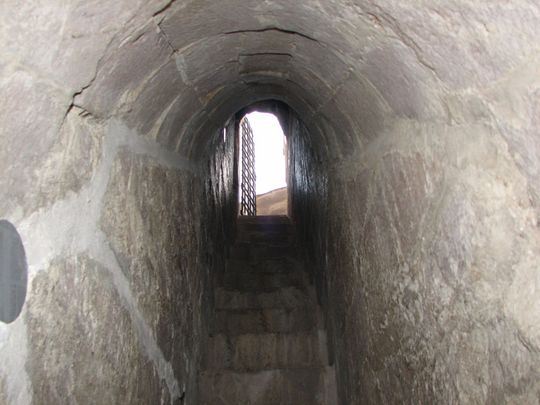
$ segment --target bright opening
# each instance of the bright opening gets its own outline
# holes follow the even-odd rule
[[[286,147],[284,134],[277,118],[272,114],[266,113],[254,112],[247,115],[253,131],[255,146],[256,193],[258,195],[281,188],[286,187],[285,158],[285,147]]]
[[[287,154],[286,139],[278,119],[275,115],[268,113],[253,112],[246,115],[253,132],[255,159],[257,215],[287,215],[286,155]]]

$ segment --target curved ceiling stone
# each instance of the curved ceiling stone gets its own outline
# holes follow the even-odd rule
[[[11,30],[9,20],[21,21],[20,15],[27,14],[29,23],[37,25],[35,30],[12,30],[5,48],[21,63],[47,77],[47,83],[67,94],[65,103],[58,106],[60,120],[70,103],[97,117],[121,116],[133,128],[186,155],[202,152],[210,134],[237,110],[264,97],[278,99],[290,104],[314,132],[333,132],[338,139],[316,136],[319,148],[340,155],[350,150],[351,145],[364,145],[375,139],[381,129],[396,119],[452,121],[452,103],[457,98],[466,97],[470,88],[480,88],[523,64],[539,48],[534,46],[540,33],[538,4],[524,0],[472,3],[462,0],[449,0],[441,2],[379,1],[309,0],[298,2],[275,0],[262,2],[193,0],[153,1],[124,1],[113,3],[76,1],[65,7],[51,4],[49,14],[34,15],[34,7],[25,5],[6,8],[1,30],[4,35]],[[40,35],[28,37],[30,31]],[[194,133],[199,128],[206,133]]]
[[[370,139],[382,123],[384,115],[394,108],[394,113],[410,116],[428,115],[423,93],[433,79],[425,68],[414,70],[416,61],[411,51],[379,25],[379,20],[355,5],[344,5],[338,2],[292,4],[282,1],[258,4],[233,1],[226,3],[205,1],[189,2],[175,1],[160,10],[140,26],[130,23],[113,39],[106,52],[100,59],[95,80],[74,99],[76,104],[98,116],[122,115],[130,125],[187,155],[192,153],[192,145],[200,144],[195,150],[202,151],[209,135],[237,110],[263,98],[279,99],[291,105],[315,132],[320,132],[321,121],[326,120],[343,139],[341,151],[349,150],[351,142],[362,142]],[[388,64],[386,69],[378,63]]]

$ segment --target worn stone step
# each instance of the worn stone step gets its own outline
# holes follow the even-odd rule
[[[300,289],[305,288],[309,285],[309,279],[306,273],[302,272],[280,273],[273,274],[265,273],[226,272],[223,277],[223,287],[231,290],[261,292],[267,292],[274,291],[280,288],[287,287],[295,287]]]
[[[237,229],[249,230],[272,229],[282,229],[293,230],[294,226],[291,220],[286,216],[266,216],[248,217],[242,216],[237,218]]]
[[[242,259],[252,261],[259,261],[274,258],[296,257],[296,249],[293,245],[287,244],[278,245],[278,244],[259,243],[237,242],[231,247],[231,259]]]
[[[292,308],[309,306],[316,304],[316,295],[314,287],[310,286],[302,290],[294,287],[285,287],[269,292],[256,293],[252,292],[243,292],[235,290],[228,290],[221,287],[215,289],[215,305],[216,309],[249,309],[272,308]]]
[[[289,224],[283,224],[267,226],[268,225],[247,225],[247,226],[240,224],[237,228],[236,239],[238,241],[263,242],[272,243],[278,243],[280,244],[295,241],[295,235],[294,228]]]
[[[251,241],[262,240],[292,240],[294,233],[294,228],[289,218],[285,216],[258,216],[256,217],[239,217],[237,223],[237,240]]]
[[[207,355],[207,368],[216,370],[227,369],[242,371],[251,371],[278,368],[304,368],[314,366],[326,366],[328,361],[325,332],[319,330],[315,332],[287,334],[274,333],[254,334],[245,334],[233,336],[218,334],[209,339],[209,349]]]
[[[292,224],[291,224],[290,220],[278,221],[254,221],[252,222],[241,219],[237,223],[237,232],[256,233],[260,232],[271,233],[277,233],[288,234],[293,233],[294,229]]]
[[[286,215],[258,215],[256,216],[239,216],[237,219],[239,224],[278,224],[280,223],[291,224],[291,219]]]
[[[266,230],[254,231],[250,231],[242,230],[237,232],[236,239],[237,242],[245,243],[245,242],[266,244],[277,245],[295,245],[296,241],[295,237],[294,232],[288,230],[270,231]]]
[[[277,308],[265,309],[247,309],[225,310],[217,310],[215,320],[214,333],[223,333],[229,335],[234,335],[250,333],[292,333],[313,331],[321,327],[320,317],[318,308],[312,305],[307,307],[299,307],[292,309]]]
[[[297,271],[300,272],[304,270],[300,262],[290,257],[282,257],[280,258],[269,258],[262,260],[258,260],[254,261],[250,260],[234,259],[229,259],[226,265],[226,272],[233,273],[288,273]]]
[[[201,405],[330,405],[337,405],[337,398],[334,373],[333,367],[323,367],[319,368],[295,369],[280,369],[266,370],[249,373],[242,373],[230,371],[218,372],[207,371],[200,374],[200,395],[199,399]]]

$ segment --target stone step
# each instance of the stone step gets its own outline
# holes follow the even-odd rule
[[[230,336],[235,335],[251,333],[293,333],[314,331],[322,328],[319,312],[317,307],[312,305],[307,307],[299,307],[292,309],[274,308],[276,309],[247,309],[225,310],[217,310],[215,320],[214,333],[222,333]]]
[[[295,245],[296,239],[294,233],[288,230],[281,230],[275,231],[263,230],[257,231],[249,230],[237,230],[236,241],[239,242],[245,242],[266,244],[277,245]]]
[[[283,231],[290,232],[294,232],[294,227],[290,219],[286,216],[258,216],[254,217],[240,216],[237,220],[237,231],[252,231],[259,232],[257,231],[276,232]]]
[[[265,217],[261,216],[255,217],[239,217],[237,223],[237,232],[236,239],[240,241],[278,240],[283,241],[288,241],[293,240],[294,234],[294,228],[289,218],[285,216],[269,216]]]
[[[281,240],[286,240],[290,236],[294,236],[294,229],[291,224],[258,225],[248,224],[239,223],[237,227],[237,240],[242,240],[242,236],[246,235],[251,236],[261,237],[263,239],[271,239],[278,240],[282,238]]]
[[[246,220],[242,218],[237,221],[237,230],[241,231],[252,232],[259,232],[263,231],[270,232],[285,232],[289,233],[293,232],[293,227],[292,223],[288,219],[280,221],[261,221],[259,217],[258,220],[254,221]]]
[[[200,374],[200,395],[199,399],[201,405],[330,405],[338,404],[337,399],[334,372],[333,367],[323,367],[319,368],[295,369],[282,369],[266,370],[250,373],[242,373],[229,371],[219,372],[204,372]]]
[[[309,284],[309,279],[306,273],[302,272],[280,273],[273,274],[269,273],[258,273],[228,272],[223,275],[222,283],[224,288],[231,290],[259,292],[270,292],[285,287],[295,287],[299,289],[305,289]]]
[[[288,309],[308,306],[316,304],[316,295],[314,287],[310,286],[304,289],[300,289],[292,287],[281,288],[271,292],[256,293],[250,292],[242,292],[234,290],[228,290],[220,287],[215,289],[215,305],[216,309],[250,309],[273,308],[286,308]]]
[[[226,268],[226,272],[233,273],[288,273],[296,271],[301,272],[303,269],[299,261],[289,257],[283,257],[281,258],[269,258],[262,260],[253,261],[249,260],[235,259],[232,258],[227,261]]]
[[[286,224],[292,224],[290,218],[286,215],[260,215],[256,216],[240,216],[237,218],[238,224],[281,224],[279,223]]]
[[[282,334],[271,333],[257,334],[245,334],[234,336],[220,334],[210,337],[206,362],[207,369],[218,370],[227,369],[241,371],[252,371],[279,368],[305,368],[313,366],[323,366],[328,365],[326,338],[325,331],[319,331],[308,333]]]
[[[293,245],[287,244],[279,245],[275,244],[261,243],[237,242],[232,246],[230,255],[231,259],[240,259],[252,261],[261,261],[273,258],[280,258],[295,257],[296,253],[296,249]]]

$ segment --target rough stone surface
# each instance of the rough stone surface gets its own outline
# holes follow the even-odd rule
[[[3,71],[3,79],[0,83],[0,90],[3,95],[0,102],[0,115],[2,119],[2,129],[0,133],[0,141],[3,146],[0,151],[0,170],[2,174],[2,180],[0,208],[2,215],[8,215],[18,208],[26,212],[31,211],[38,206],[35,183],[41,178],[39,171],[44,164],[52,149],[61,126],[64,114],[69,104],[68,98],[58,89],[24,71],[17,71],[13,72]]]
[[[197,401],[197,374],[207,329],[206,320],[210,301],[211,273],[219,273],[226,249],[225,239],[232,231],[231,221],[234,215],[232,163],[234,136],[216,136],[208,167],[200,167],[140,136],[115,119],[107,124],[82,111],[79,107],[73,107],[65,119],[58,139],[32,170],[46,161],[45,169],[39,172],[41,182],[25,196],[29,198],[14,214],[16,225],[20,225],[29,256],[31,286],[21,319],[0,330],[1,357],[6,377],[2,391],[7,403],[123,403],[193,403]]]
[[[248,405],[263,405],[270,404],[293,405],[299,404],[322,405],[335,403],[334,373],[332,368],[265,370],[253,373],[219,372],[204,372],[201,378],[205,387],[213,387],[202,392],[201,405],[236,405],[240,403]],[[219,393],[217,398],[215,392]]]
[[[29,278],[45,288],[59,265],[66,273],[77,256],[100,263],[108,271],[136,335],[133,359],[145,357],[168,388],[163,393],[148,380],[157,401],[196,401],[195,375],[204,342],[197,340],[208,328],[214,281],[221,281],[236,210],[232,137],[222,138],[221,127],[234,132],[233,114],[253,103],[270,99],[287,103],[298,116],[283,127],[289,135],[291,207],[323,308],[342,403],[538,403],[540,360],[540,281],[538,277],[540,198],[539,86],[540,70],[540,7],[535,0],[442,0],[435,2],[385,0],[223,1],[120,0],[114,1],[5,0],[0,3],[0,217],[17,225],[28,253]],[[40,399],[30,393],[65,382],[60,374],[46,384],[31,346],[44,338],[38,327],[47,318],[75,340],[76,324],[61,324],[61,317],[37,312],[41,301],[48,306],[65,302],[51,290],[47,296],[35,295],[30,288],[28,298],[32,307],[11,325],[0,325],[0,373],[8,402],[27,404]],[[295,305],[300,299],[296,291],[232,296],[218,290],[214,300],[224,307],[245,303],[268,305],[275,299]],[[94,297],[82,296],[68,313],[75,318]],[[60,359],[64,343],[57,334],[49,349]],[[92,339],[107,333],[98,321]],[[99,352],[100,364],[107,365],[108,353]],[[49,392],[56,398],[76,393]]]
[[[282,308],[293,309],[299,306],[304,306],[313,304],[315,300],[315,292],[311,287],[306,291],[293,287],[285,287],[275,291],[266,293],[264,292],[260,293],[231,291],[219,287],[215,289],[215,302],[216,308],[227,309],[252,308]]]
[[[32,282],[32,294],[26,315],[29,332],[29,356],[26,367],[32,380],[33,404],[70,403],[94,403],[97,399],[104,403],[121,403],[146,404],[155,400],[167,389],[148,360],[140,350],[140,344],[129,315],[115,289],[108,271],[88,257],[78,256],[53,262],[50,269],[37,275]]]
[[[310,282],[306,279],[304,267],[295,260],[296,242],[294,228],[287,217],[281,216],[238,217],[237,231],[242,236],[235,241],[222,283],[216,291],[216,307],[214,323],[205,358],[205,368],[199,379],[200,399],[202,404],[297,404],[301,403],[318,404],[335,404],[337,400],[335,388],[335,374],[328,362],[326,333],[320,321],[320,309],[309,291]],[[220,298],[225,290],[234,298],[235,307],[223,306]],[[282,260],[276,261],[274,249],[275,245],[288,247],[282,254]],[[258,255],[248,258],[241,253],[253,245],[257,247]],[[264,284],[246,283],[241,278],[247,276],[264,280]],[[283,299],[295,290],[296,299],[293,304]],[[250,300],[238,299],[246,297],[246,293],[261,299]],[[275,292],[270,295],[265,291],[270,287]],[[282,278],[283,275],[297,277]],[[297,263],[291,267],[290,261]]]
[[[328,188],[312,175],[323,168],[310,166],[309,145],[298,139],[296,160],[294,187],[305,189],[299,195],[319,197],[297,200],[295,218],[309,228],[306,246],[315,268],[322,266],[336,271],[314,270],[320,289],[326,293],[337,367],[340,397],[343,403],[433,402],[458,403],[536,403],[538,399],[538,379],[540,372],[540,358],[538,354],[538,329],[531,324],[537,316],[531,311],[536,282],[536,267],[530,259],[537,256],[539,236],[533,207],[528,197],[526,178],[520,174],[503,140],[487,126],[444,128],[445,139],[433,138],[431,132],[417,126],[417,135],[403,135],[408,123],[386,134],[386,141],[374,145],[354,162],[346,163],[330,175]],[[321,223],[311,220],[323,208],[335,213],[330,221]],[[509,350],[515,353],[511,361],[508,357]]]
[[[8,402],[5,387],[5,383],[3,378],[1,376],[0,378],[0,405],[8,405]]]
[[[195,307],[200,309],[204,277],[204,270],[191,261],[193,255],[198,255],[200,241],[193,236],[197,234],[195,228],[192,201],[193,195],[197,195],[196,185],[184,174],[176,170],[164,168],[146,157],[133,155],[124,151],[119,153],[113,166],[111,178],[105,198],[101,222],[104,231],[127,279],[138,305],[142,312],[167,360],[182,355],[182,350],[193,352],[195,348],[193,342],[201,338],[193,333],[201,329],[200,320],[192,315]]]
[[[102,151],[103,128],[99,122],[89,116],[85,116],[85,112],[77,108],[73,108],[64,119],[59,135],[51,149],[46,155],[47,157],[39,171],[39,178],[35,187],[36,195],[26,196],[30,201],[34,201],[34,205],[26,204],[30,210],[47,206],[55,201],[66,197],[68,193],[77,193],[89,182],[100,162]]]

